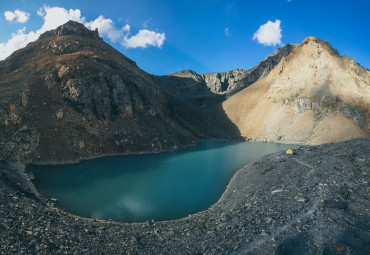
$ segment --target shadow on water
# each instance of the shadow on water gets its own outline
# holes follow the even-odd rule
[[[59,206],[78,215],[130,222],[136,221],[174,219],[206,209],[220,198],[232,175],[245,164],[266,154],[278,151],[289,147],[289,145],[267,143],[201,142],[196,146],[180,151],[157,154],[108,157],[84,161],[78,164],[51,166],[29,166],[28,170],[32,171],[35,177],[34,184],[44,196],[57,198]]]
[[[79,163],[59,165],[29,165],[26,169],[34,173],[37,183],[41,183],[52,182],[52,185],[57,188],[78,188],[82,182],[91,184],[102,179],[106,179],[115,178],[116,176],[129,175],[133,173],[144,172],[153,169],[160,169],[167,160],[172,156],[181,155],[185,155],[188,153],[200,152],[208,150],[217,149],[233,144],[233,142],[197,142],[198,146],[194,146],[182,151],[166,152],[159,154],[152,154],[105,157],[82,161]],[[74,178],[65,178],[69,176]]]

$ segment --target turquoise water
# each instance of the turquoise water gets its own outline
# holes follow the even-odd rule
[[[35,177],[33,181],[37,189],[47,197],[58,199],[57,205],[66,210],[81,216],[109,219],[126,222],[139,222],[152,219],[159,220],[179,218],[206,209],[220,198],[233,174],[244,165],[266,154],[289,148],[289,145],[269,143],[243,142],[239,143],[231,142],[201,142],[196,146],[180,151],[158,154],[119,156],[88,160],[77,164],[50,166],[40,166],[32,165],[28,167]]]

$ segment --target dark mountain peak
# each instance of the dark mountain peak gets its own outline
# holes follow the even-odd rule
[[[174,111],[176,102],[166,95],[154,82],[154,78],[139,68],[136,64],[98,37],[97,31],[91,31],[78,22],[70,21],[55,29],[45,33],[37,40],[20,49],[0,63],[0,158],[8,158],[25,161],[63,159],[72,160],[87,156],[95,155],[170,150],[173,146],[177,147],[194,142],[196,132],[189,128],[196,117],[191,116],[187,119],[178,121],[178,115]],[[186,112],[185,106],[177,106],[182,112]]]
[[[100,38],[98,33],[98,29],[95,29],[95,31],[92,31],[88,29],[82,24],[78,22],[70,20],[66,23],[60,26],[53,30],[48,31],[41,35],[40,38],[41,39],[56,36],[61,36],[70,35],[81,36],[91,38]]]

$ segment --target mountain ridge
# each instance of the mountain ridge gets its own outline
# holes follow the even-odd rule
[[[99,37],[97,30],[91,31],[79,23],[70,21],[63,25],[42,35],[38,40],[15,52],[0,63],[0,151],[3,158],[29,162],[47,162],[76,161],[101,155],[159,152],[178,149],[201,140],[233,140],[245,137],[257,140],[292,143],[322,143],[368,135],[370,102],[369,95],[369,71],[346,57],[340,57],[330,44],[314,37],[306,38],[301,45],[289,44],[269,55],[255,67],[249,70],[237,69],[228,72],[199,74],[189,69],[165,76],[157,76],[149,74],[139,68],[136,63],[120,53]],[[318,84],[319,79],[328,80],[328,84]],[[314,81],[319,85],[308,86],[310,80]],[[312,47],[307,51],[301,51],[307,46]],[[336,125],[344,128],[340,133]],[[262,107],[261,102],[267,103]],[[335,134],[330,130],[337,130]]]
[[[158,78],[160,83],[164,83],[161,85],[172,94],[181,96],[183,95],[193,96],[211,94],[225,94],[229,96],[236,93],[242,89],[248,86],[267,75],[279,62],[282,57],[289,55],[292,50],[298,45],[296,44],[287,44],[266,57],[253,68],[246,70],[240,68],[222,72],[215,72],[199,74],[192,70],[183,70],[164,76]],[[177,78],[183,78],[187,80],[181,84]]]

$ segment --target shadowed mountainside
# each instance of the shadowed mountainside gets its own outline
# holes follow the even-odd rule
[[[229,129],[219,128],[206,123],[201,105],[190,105],[168,95],[155,82],[154,77],[141,70],[135,63],[111,47],[99,37],[97,31],[90,31],[79,23],[71,21],[54,30],[44,33],[38,40],[15,52],[5,60],[0,62],[0,150],[3,158],[25,161],[44,162],[78,160],[82,158],[93,157],[110,154],[157,152],[179,148],[191,144],[200,139],[228,139],[238,136],[237,130],[223,112],[220,102],[216,100],[220,114],[216,114]]]

